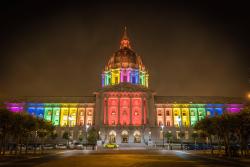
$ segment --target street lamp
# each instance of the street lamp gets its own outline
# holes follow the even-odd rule
[[[247,100],[250,101],[250,92],[248,92],[247,95]]]
[[[87,141],[87,137],[89,136],[87,136],[89,125],[87,123],[86,128],[86,143]]]
[[[88,131],[89,125],[87,124],[85,129],[86,131],[86,144],[85,142],[86,146],[86,150],[87,149],[88,137]]]
[[[164,147],[164,125],[161,125],[163,138],[163,149]]]
[[[100,134],[101,136],[101,131],[99,131],[98,134],[98,140],[101,140]]]

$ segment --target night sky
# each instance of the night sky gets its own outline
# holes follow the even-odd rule
[[[6,2],[0,5],[1,12],[0,41],[0,97],[9,96],[77,96],[92,95],[94,91],[101,87],[101,73],[110,56],[118,49],[124,26],[127,26],[133,49],[141,56],[145,65],[148,69],[150,76],[150,88],[156,91],[157,95],[176,96],[244,96],[249,89],[249,70],[250,18],[248,5],[238,1],[234,3],[210,1],[206,3],[185,2],[187,3],[174,1],[166,3],[154,1],[150,2],[116,1],[97,2],[87,3],[54,1],[53,3],[47,1],[19,2]]]

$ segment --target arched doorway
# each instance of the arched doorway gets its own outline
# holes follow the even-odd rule
[[[116,143],[116,132],[113,130],[109,132],[109,138],[108,136],[109,142],[110,143]]]
[[[140,131],[136,130],[134,133],[134,143],[141,143],[141,135]]]
[[[122,143],[128,143],[128,131],[127,130],[123,130],[121,134],[122,139]]]

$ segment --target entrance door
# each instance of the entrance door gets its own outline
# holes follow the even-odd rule
[[[128,143],[128,131],[124,130],[124,132],[123,130],[121,134],[122,138],[122,143]]]
[[[139,131],[135,131],[134,134],[134,143],[141,143],[141,133]]]
[[[109,136],[108,140],[109,138],[109,143],[116,143],[116,132],[112,130],[113,131],[110,131]]]

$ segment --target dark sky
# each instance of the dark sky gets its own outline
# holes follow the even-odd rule
[[[149,69],[150,79],[150,88],[156,91],[158,95],[177,96],[186,95],[190,96],[194,95],[203,96],[211,95],[220,96],[243,96],[249,89],[248,75],[249,67],[249,46],[250,42],[249,29],[250,16],[248,4],[238,1],[234,3],[210,1],[201,3],[174,1],[166,3],[153,1],[142,2],[124,1],[113,1],[87,3],[54,1],[53,3],[46,1],[21,2],[11,3],[7,1],[0,5],[1,12],[0,43],[0,96],[73,96],[90,95],[101,86],[100,78],[102,70],[111,54],[119,48],[119,43],[124,26],[128,26],[128,33],[135,50],[142,58],[145,65]]]

